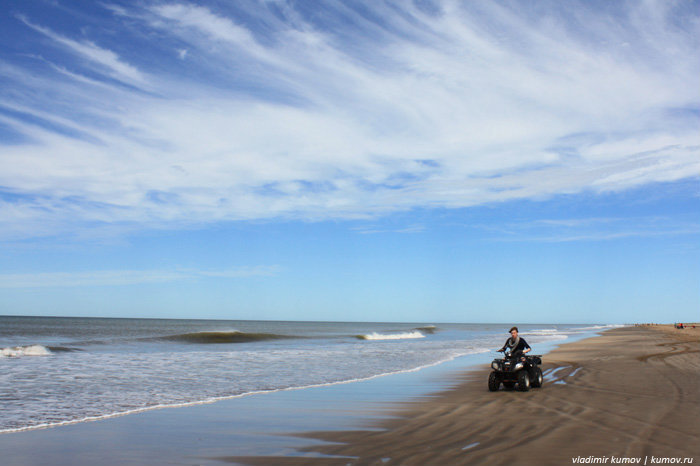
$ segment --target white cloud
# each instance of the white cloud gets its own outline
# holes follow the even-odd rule
[[[587,241],[610,241],[631,238],[669,237],[691,235],[697,235],[700,231],[700,225],[695,218],[687,219],[658,216],[646,217],[597,217],[545,219],[523,222],[513,222],[497,226],[491,225],[479,225],[473,226],[492,232],[488,240],[514,242],[534,242],[557,243]]]
[[[698,235],[700,232],[700,227],[678,230],[662,230],[658,231],[640,230],[626,230],[614,232],[592,232],[585,234],[562,235],[531,237],[523,237],[513,240],[520,242],[535,242],[556,243],[577,242],[586,241],[590,242],[605,241],[611,241],[623,239],[634,238],[669,237],[683,235]]]
[[[386,3],[371,4],[381,21],[372,23],[345,5],[326,6],[327,29],[286,6],[282,16],[261,5],[247,12],[261,28],[202,6],[160,3],[138,14],[121,9],[116,18],[139,22],[143,30],[169,38],[188,68],[197,65],[197,79],[159,68],[140,71],[109,50],[87,41],[79,42],[25,20],[30,27],[109,72],[115,78],[136,83],[148,79],[157,97],[91,81],[59,63],[52,65],[62,78],[26,76],[26,95],[49,88],[62,98],[47,103],[17,98],[7,103],[19,111],[66,128],[65,132],[12,114],[1,117],[4,125],[26,136],[31,143],[0,146],[0,185],[14,197],[0,202],[5,235],[41,235],[105,223],[157,228],[231,220],[285,217],[310,219],[363,218],[419,207],[459,207],[585,191],[623,190],[650,183],[700,176],[700,135],[697,130],[700,91],[693,85],[700,69],[697,14],[681,28],[667,5],[654,3],[619,8],[615,15],[589,5],[534,13],[521,3],[518,11],[492,3],[463,5],[445,1],[439,14],[429,14],[404,4],[402,16]],[[16,68],[5,66],[16,84],[23,80]],[[76,113],[59,102],[70,102]]]
[[[205,33],[212,38],[219,40],[227,41],[244,47],[257,49],[258,46],[250,31],[235,24],[232,20],[216,15],[206,8],[192,5],[178,4],[171,4],[169,5],[160,5],[153,7],[153,11],[162,18],[173,21],[178,24],[184,27],[190,27]]]
[[[117,54],[110,50],[104,49],[89,41],[77,41],[56,33],[49,29],[32,23],[21,15],[19,18],[28,26],[44,35],[73,52],[92,62],[97,64],[109,71],[112,77],[125,82],[142,84],[146,82],[146,78],[138,69],[122,60]]]
[[[380,229],[369,227],[365,227],[353,228],[360,234],[380,234],[391,233],[408,234],[421,233],[425,231],[426,229],[424,225],[412,225],[407,227],[398,229]]]
[[[85,272],[65,272],[18,274],[0,274],[0,288],[29,288],[62,287],[109,286],[117,286],[194,280],[204,278],[218,278],[235,279],[276,275],[281,269],[277,266],[255,266],[253,267],[242,267],[225,270],[205,270],[187,269],[165,270],[105,270]]]

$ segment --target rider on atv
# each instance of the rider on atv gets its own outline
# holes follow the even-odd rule
[[[530,351],[531,349],[527,342],[522,338],[518,336],[518,328],[514,326],[510,330],[511,337],[507,339],[505,343],[502,348],[497,351],[500,352],[504,352],[507,348],[510,352],[510,357],[516,357],[522,355]]]
[[[499,352],[509,351],[503,359],[493,359],[491,366],[493,370],[489,375],[488,387],[490,391],[497,391],[502,383],[506,390],[512,390],[516,385],[520,391],[528,391],[531,387],[538,388],[542,387],[543,381],[543,375],[539,366],[542,362],[541,357],[537,355],[527,356],[525,354],[532,350],[526,341],[518,336],[518,328],[513,326],[510,330],[511,336],[505,343]]]

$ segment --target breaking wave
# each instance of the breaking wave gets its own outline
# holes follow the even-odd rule
[[[242,343],[270,340],[301,338],[296,336],[267,333],[251,333],[236,331],[205,331],[201,332],[187,333],[156,338],[160,340],[194,343],[207,344]]]
[[[428,326],[418,327],[413,330],[416,330],[422,333],[427,334],[433,334],[439,329],[434,325],[426,325]]]
[[[79,348],[60,346],[49,346],[48,348],[52,353],[61,352],[76,352],[83,351],[83,350]]]
[[[361,335],[357,335],[356,338],[363,340],[389,340],[412,339],[425,338],[425,335],[415,329],[414,331],[409,332],[388,334],[383,334],[375,332],[369,334]]]
[[[29,346],[8,347],[0,350],[0,357],[12,357],[35,356],[47,356],[52,354],[51,350],[45,346],[39,345],[27,345]]]
[[[562,333],[562,331],[557,329],[534,329],[530,330],[525,330],[521,331],[522,335],[554,335]]]
[[[621,324],[608,324],[604,325],[596,325],[585,327],[579,327],[575,330],[582,331],[599,330],[617,328],[625,327],[627,325]]]

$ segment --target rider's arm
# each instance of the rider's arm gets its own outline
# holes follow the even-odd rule
[[[532,350],[525,340],[521,338],[521,342],[522,342],[524,348],[522,352],[524,354]]]

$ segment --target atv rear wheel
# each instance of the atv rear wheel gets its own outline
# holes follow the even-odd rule
[[[518,373],[517,377],[518,381],[518,389],[521,391],[529,391],[530,387],[530,378],[528,373],[526,370],[522,370]]]
[[[542,386],[543,382],[543,378],[542,371],[539,367],[535,367],[534,371],[533,372],[533,376],[531,382],[531,386],[534,388],[539,388]]]
[[[501,382],[500,378],[496,372],[491,372],[488,379],[488,387],[490,391],[494,392],[498,390]]]

